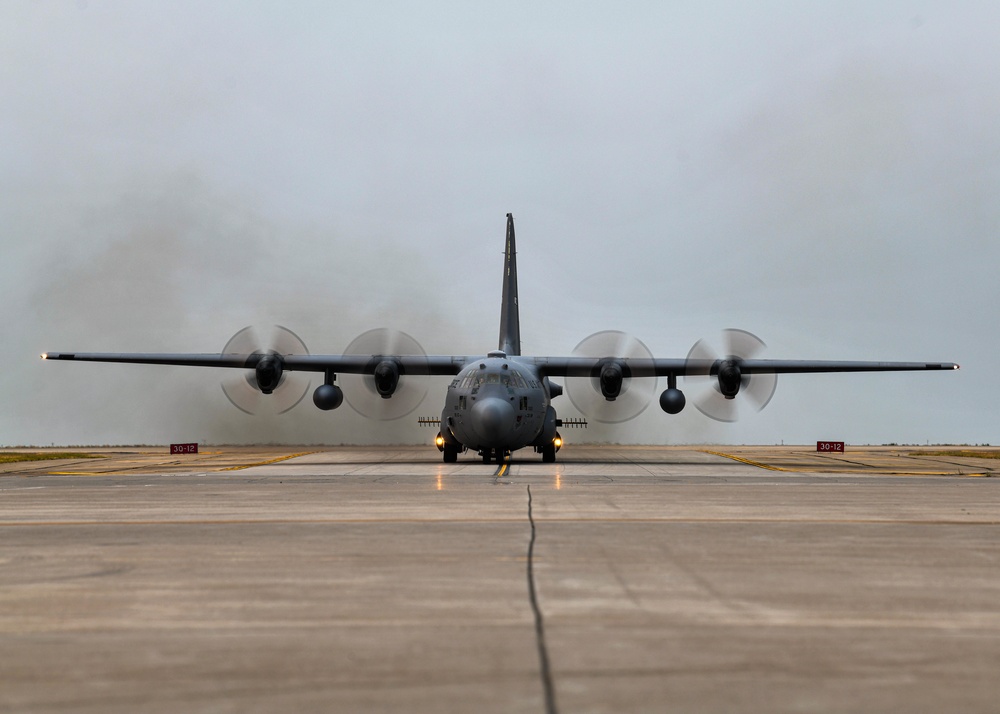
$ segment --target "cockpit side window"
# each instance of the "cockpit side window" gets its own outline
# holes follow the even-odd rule
[[[466,390],[480,386],[484,380],[483,376],[477,371],[471,371],[462,377],[459,385],[461,389]]]

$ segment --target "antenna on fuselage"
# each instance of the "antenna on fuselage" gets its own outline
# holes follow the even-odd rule
[[[499,349],[509,355],[521,355],[517,287],[515,234],[512,213],[507,213],[507,225],[500,325],[499,340]]]

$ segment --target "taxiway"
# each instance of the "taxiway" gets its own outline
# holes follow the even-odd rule
[[[854,449],[835,457],[801,447],[573,447],[564,449],[555,465],[526,453],[501,469],[467,457],[446,466],[432,448],[221,449],[173,458],[160,450],[104,450],[105,459],[7,464],[0,476],[0,710],[37,712],[310,711],[504,712],[709,711],[995,711],[1000,685],[1000,487],[988,460],[927,455],[918,449]]]

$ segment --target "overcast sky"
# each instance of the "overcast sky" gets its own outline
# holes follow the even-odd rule
[[[306,400],[287,415],[248,417],[227,403],[217,370],[40,362],[40,351],[217,351],[244,325],[287,325],[316,353],[341,353],[359,332],[383,326],[406,330],[430,353],[473,354],[496,348],[505,214],[512,211],[517,225],[523,349],[526,354],[566,354],[593,331],[619,328],[643,340],[658,357],[684,357],[695,341],[737,326],[762,337],[772,358],[959,361],[961,372],[781,377],[769,407],[732,425],[712,422],[692,409],[672,418],[653,405],[631,423],[566,434],[567,438],[651,443],[982,442],[1000,442],[996,379],[1000,185],[1000,6],[992,2],[515,3],[19,2],[0,3],[0,199],[5,367],[0,373],[0,444],[119,444],[172,442],[399,442],[433,437],[412,422],[369,422],[348,408],[323,414]],[[416,415],[440,415],[446,380],[434,380]],[[572,403],[560,398],[560,416],[576,416]]]

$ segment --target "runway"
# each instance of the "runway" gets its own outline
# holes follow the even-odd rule
[[[0,471],[0,710],[37,712],[314,711],[498,712],[719,711],[996,711],[1000,688],[1000,489],[991,460],[929,455],[930,449],[858,448],[833,458],[802,447],[566,447],[554,465],[520,452],[502,469],[468,457],[446,466],[433,448],[223,448],[178,458],[159,450],[103,450],[104,459],[8,464]]]

